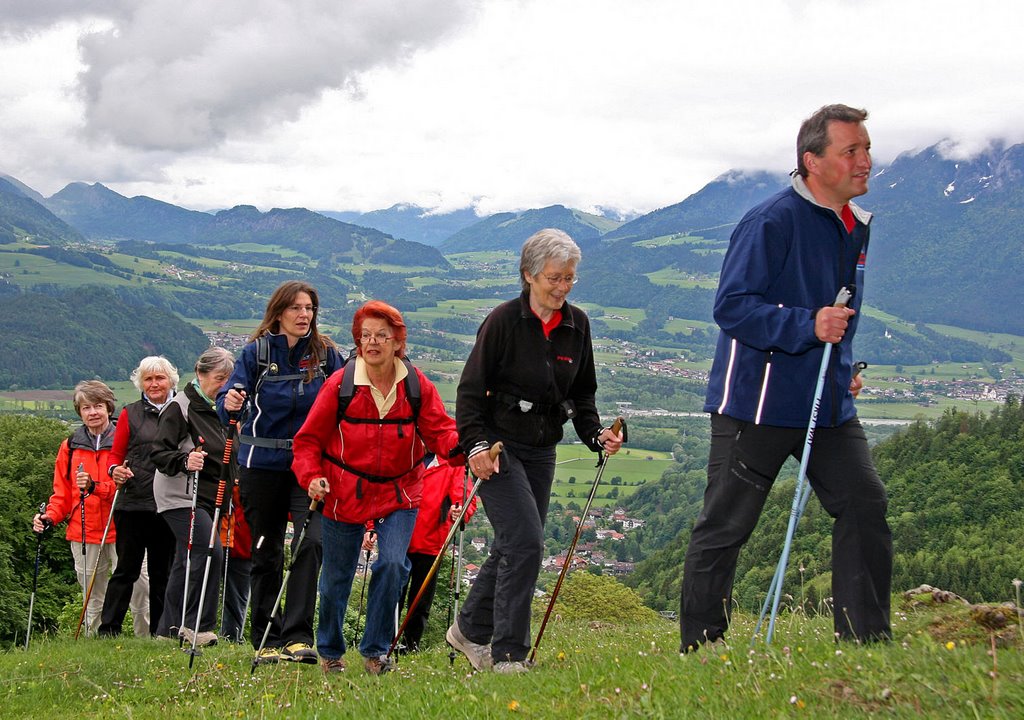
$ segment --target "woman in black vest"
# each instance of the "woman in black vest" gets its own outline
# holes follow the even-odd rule
[[[156,435],[159,412],[176,392],[179,376],[175,366],[162,356],[147,356],[131,374],[131,380],[142,395],[140,399],[125,406],[119,416],[107,471],[121,492],[114,510],[114,522],[117,529],[116,547],[118,560],[107,590],[98,634],[102,636],[115,636],[121,634],[123,621],[132,597],[134,585],[141,575],[145,557],[149,580],[149,625],[145,634],[155,634],[160,620],[174,547],[174,537],[170,529],[157,513],[153,493],[153,476],[155,468],[150,458],[151,444]]]

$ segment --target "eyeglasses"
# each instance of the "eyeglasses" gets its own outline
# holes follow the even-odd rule
[[[562,275],[542,275],[550,285],[561,285],[566,282],[570,286],[574,286],[580,279],[579,275]]]
[[[286,312],[287,311],[294,314],[299,314],[303,312],[307,314],[313,314],[317,311],[317,307],[313,305],[291,305],[286,308]]]
[[[372,343],[381,344],[395,337],[382,332],[372,334],[368,332],[363,332],[359,338],[361,344],[368,344]]]

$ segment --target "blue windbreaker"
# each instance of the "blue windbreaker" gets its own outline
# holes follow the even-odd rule
[[[871,215],[851,202],[856,225],[850,234],[834,210],[817,204],[801,178],[795,177],[792,185],[749,211],[734,230],[723,264],[713,314],[721,330],[710,375],[704,410],[751,422],[786,427],[807,427],[824,346],[814,335],[814,311],[833,304],[842,286],[857,286],[850,307],[859,312],[863,296],[865,264]],[[818,416],[818,426],[837,427],[857,415],[849,388],[852,375],[852,343],[859,315],[854,316],[842,341],[833,350]]]
[[[257,341],[251,342],[244,347],[228,382],[219,392],[216,400],[217,412],[225,425],[230,420],[224,406],[224,396],[237,382],[244,387],[248,400],[243,412],[238,457],[239,465],[251,468],[290,471],[292,461],[291,440],[302,425],[325,379],[344,365],[343,359],[333,347],[328,349],[326,361],[310,383],[303,381],[306,368],[311,359],[308,349],[308,337],[301,338],[289,351],[286,335],[270,333],[266,336],[269,340],[269,362],[266,368],[258,368]]]

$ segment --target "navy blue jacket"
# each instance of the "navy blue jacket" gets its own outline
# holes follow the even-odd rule
[[[285,334],[269,334],[269,362],[266,368],[258,368],[257,341],[251,342],[244,347],[229,380],[218,393],[216,404],[221,421],[228,424],[229,416],[224,407],[224,396],[237,382],[244,387],[248,401],[243,413],[238,461],[241,466],[260,469],[290,471],[292,460],[291,440],[302,425],[325,379],[345,364],[335,347],[328,348],[326,361],[310,383],[304,380],[306,368],[310,360],[308,337],[301,339],[289,350]]]
[[[723,264],[713,314],[721,330],[712,367],[704,410],[751,422],[786,427],[807,427],[824,347],[814,334],[814,314],[817,309],[833,304],[841,287],[855,285],[857,290],[849,306],[859,312],[864,288],[864,266],[868,246],[870,214],[850,202],[856,223],[850,234],[835,211],[816,203],[799,176],[791,186],[747,212],[733,233]],[[859,315],[854,316],[842,341],[833,349],[818,417],[818,425],[829,427],[843,424],[857,415],[849,388],[852,375],[852,343]]]

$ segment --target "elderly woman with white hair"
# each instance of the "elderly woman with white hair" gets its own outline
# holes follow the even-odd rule
[[[544,549],[544,526],[555,467],[556,447],[570,418],[578,435],[592,450],[613,454],[621,447],[622,436],[601,425],[595,402],[596,380],[589,321],[584,311],[568,304],[566,298],[578,280],[579,246],[562,230],[542,229],[523,244],[520,263],[521,297],[501,304],[491,312],[480,327],[457,389],[457,423],[461,446],[467,450],[473,475],[484,480],[478,491],[495,534],[490,553],[446,638],[451,646],[465,655],[475,669],[515,674],[529,669],[531,603]],[[497,440],[505,444],[501,457],[492,460],[486,450]]]
[[[140,399],[125,406],[118,417],[107,473],[121,491],[113,513],[117,532],[116,547],[118,561],[108,584],[98,635],[103,636],[120,636],[126,611],[131,606],[135,635],[140,636],[155,635],[160,620],[174,547],[174,534],[158,514],[153,494],[154,465],[150,457],[152,442],[156,436],[159,413],[174,395],[180,378],[176,367],[163,356],[149,356],[142,359],[130,378],[141,394]]]
[[[175,551],[157,634],[161,636],[179,636],[198,646],[212,645],[217,642],[216,619],[222,551],[219,534],[214,534],[212,553],[208,542],[217,505],[218,486],[223,472],[227,429],[221,423],[215,408],[216,395],[230,377],[234,366],[234,358],[230,352],[220,347],[211,347],[201,354],[195,365],[196,377],[170,401],[160,415],[152,452],[152,460],[155,466],[153,489],[157,509],[175,536]],[[211,558],[207,590],[202,609],[200,599],[207,556]],[[221,510],[224,510],[231,493],[227,490],[221,499]]]

